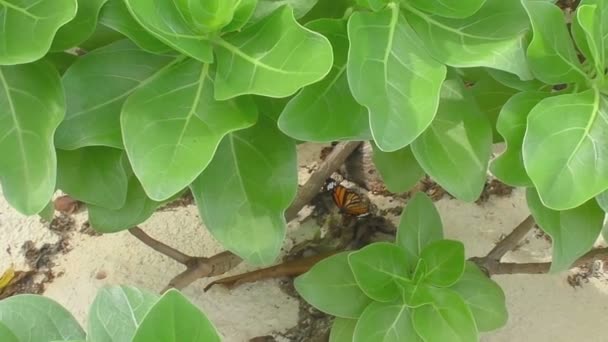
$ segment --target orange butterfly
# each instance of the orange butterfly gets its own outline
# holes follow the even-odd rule
[[[334,202],[341,212],[348,215],[359,217],[364,217],[370,214],[368,202],[364,201],[360,194],[341,185],[332,179],[330,179],[326,184],[326,189],[332,192],[332,197]]]

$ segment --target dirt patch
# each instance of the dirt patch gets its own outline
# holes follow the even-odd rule
[[[72,233],[75,229],[75,221],[70,217],[64,214],[54,217],[48,225],[48,229],[60,237],[55,243],[45,243],[38,247],[35,242],[28,240],[23,243],[21,247],[21,252],[29,269],[28,271],[19,270],[14,272],[14,275],[8,284],[0,290],[0,299],[7,298],[14,295],[21,294],[40,294],[44,292],[45,286],[62,274],[56,274],[53,269],[55,265],[54,260],[58,254],[65,254],[71,250],[69,239]]]
[[[515,188],[505,184],[501,182],[497,179],[492,179],[485,182],[484,188],[479,198],[476,202],[477,204],[481,204],[485,203],[493,196],[501,197],[510,196]]]

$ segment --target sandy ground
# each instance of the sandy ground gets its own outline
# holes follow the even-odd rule
[[[578,288],[571,287],[566,280],[568,273],[552,275],[512,275],[495,277],[506,293],[510,318],[507,326],[496,332],[484,334],[481,340],[486,342],[529,341],[606,341],[603,321],[608,314],[608,283],[605,278],[592,279]],[[174,275],[183,270],[182,266],[145,246],[126,232],[101,236],[90,236],[76,231],[71,233],[70,244],[73,250],[55,259],[54,273],[65,272],[46,287],[45,295],[56,300],[68,308],[81,323],[86,324],[87,310],[99,287],[109,284],[122,284],[136,286],[155,291],[161,290]],[[208,315],[228,342],[246,341],[253,337],[286,330],[296,325],[298,318],[298,302],[280,291],[277,279],[247,284],[230,291],[220,287],[215,287],[205,294],[202,289],[211,280],[201,280],[184,289],[184,293]],[[529,214],[522,191],[515,191],[510,197],[492,197],[488,202],[481,205],[465,203],[445,197],[436,203],[443,219],[446,237],[462,240],[466,246],[468,256],[484,255],[503,234],[507,233]],[[194,206],[157,213],[142,226],[146,233],[191,255],[209,256],[223,250],[202,225]],[[36,217],[24,217],[12,210],[0,195],[0,272],[13,264],[18,269],[26,269],[21,249],[24,241],[31,240],[40,245],[45,242],[55,242],[58,238]],[[507,256],[509,261],[547,261],[550,254],[550,247],[546,240],[531,233],[521,248]],[[386,198],[372,198],[379,207],[389,208],[402,205],[397,201]],[[229,274],[251,269],[247,265],[242,264]],[[291,236],[298,231],[298,222],[290,226]],[[81,213],[76,219],[78,228],[85,219]],[[309,165],[311,160],[301,159],[300,165]]]

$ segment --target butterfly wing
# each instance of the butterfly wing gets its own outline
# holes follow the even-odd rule
[[[368,203],[364,201],[360,194],[353,191],[347,191],[345,197],[346,199],[342,208],[345,213],[349,215],[361,217],[369,215],[369,207]]]

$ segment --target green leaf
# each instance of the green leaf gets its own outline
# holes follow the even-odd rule
[[[42,219],[48,222],[49,222],[53,219],[55,210],[54,206],[54,202],[51,200],[44,208],[41,212],[38,213],[38,216]]]
[[[295,143],[280,133],[276,127],[276,123],[261,114],[256,125],[251,128],[231,133],[222,140],[212,161],[202,174],[194,181],[191,187],[204,223],[215,238],[227,249],[238,255],[251,264],[260,265],[272,263],[278,255],[284,239],[286,226],[284,212],[294,198],[297,188],[297,165]]]
[[[412,152],[410,147],[405,147],[393,152],[384,152],[377,147],[377,145],[373,144],[373,152],[372,159],[385,184],[389,191],[399,193],[407,191],[413,188],[424,175],[424,172],[416,160]]]
[[[99,22],[104,25],[126,36],[141,48],[152,53],[163,53],[171,50],[172,49],[163,43],[143,28],[131,15],[124,1],[125,0],[107,0],[107,1],[100,14]]]
[[[296,96],[292,98],[284,109],[278,121],[279,128],[286,134],[296,139],[307,141],[326,142],[338,140],[367,140],[371,139],[368,114],[366,108],[357,103],[351,94],[348,83],[346,68],[349,43],[347,33],[345,20],[320,19],[307,24],[306,27],[327,37],[332,44],[334,56],[334,64],[332,70],[323,80],[303,88]]]
[[[442,17],[453,18],[465,18],[472,15],[482,7],[486,0],[475,0],[453,1],[431,0],[408,0],[413,6],[424,11],[435,14]]]
[[[104,207],[92,205],[87,205],[90,225],[97,231],[104,233],[113,233],[132,228],[148,219],[160,205],[165,202],[158,202],[154,201],[148,197],[136,176],[132,175],[129,180],[126,198],[123,206],[115,210]]]
[[[357,320],[353,319],[348,319],[337,317],[334,320],[331,330],[328,342],[353,342],[353,336]]]
[[[579,48],[587,58],[588,60],[592,61],[595,67],[597,75],[604,75],[605,63],[605,50],[603,36],[604,31],[608,31],[608,27],[604,27],[605,23],[602,22],[601,13],[602,9],[595,5],[581,5],[577,7],[576,14],[573,19],[571,28],[573,37],[576,43]],[[605,6],[603,1],[599,6]]]
[[[81,339],[85,339],[85,333],[70,312],[53,300],[39,295],[22,294],[3,299],[0,303],[0,326],[4,326],[0,330],[0,337],[11,336],[7,331],[10,331],[17,339],[17,341],[45,341],[60,340]]]
[[[603,46],[604,51],[599,53],[604,54],[604,59],[608,51],[608,25],[605,24],[608,23],[608,6],[604,0],[581,0],[578,7],[579,9],[584,6],[595,6],[597,15],[599,15],[599,19],[593,19],[599,23],[601,32],[602,42],[597,41],[597,37],[594,38],[598,46]],[[576,36],[579,30],[577,28],[573,28],[572,32],[576,42],[580,41],[579,37],[577,38]],[[582,16],[588,16],[588,13],[587,13]]]
[[[389,302],[395,300],[400,294],[400,289],[395,280],[400,279],[407,280],[411,275],[414,265],[415,259],[400,247],[388,242],[376,242],[348,255],[348,261],[358,284],[365,294],[376,301]]]
[[[54,65],[54,66],[58,71],[62,76],[67,70],[79,57],[71,53],[61,52],[51,52],[45,56],[45,60]]]
[[[458,199],[471,202],[476,200],[482,191],[486,180],[487,167],[491,152],[492,139],[491,128],[486,117],[480,112],[475,102],[458,79],[450,79],[445,81],[442,88],[441,99],[437,116],[429,128],[417,139],[411,145],[413,153],[423,169],[439,184]]]
[[[409,282],[403,281],[399,283],[402,290],[402,298],[404,303],[410,308],[414,308],[429,304],[434,302],[434,298],[431,292],[433,288],[429,285],[417,280],[417,275],[415,275],[414,280]],[[418,260],[420,261],[419,265],[425,265],[424,260]],[[419,273],[423,276],[425,274]],[[417,272],[418,270],[421,268],[417,268]]]
[[[348,261],[348,256],[350,252],[343,252],[322,260],[316,264],[307,272],[295,279],[294,285],[299,294],[311,305],[320,310],[331,315],[344,318],[358,318],[366,307],[372,301],[359,287],[350,268]]]
[[[2,0],[0,4],[0,20],[3,24],[0,28],[0,65],[8,65],[21,64],[33,62],[41,58],[49,51],[53,38],[60,27],[67,23],[76,16],[77,8],[77,0]]]
[[[53,144],[53,134],[64,116],[65,106],[63,91],[59,75],[52,65],[43,60],[36,63],[12,66],[0,66],[0,155],[0,179],[3,194],[9,204],[25,215],[32,215],[41,211],[48,203],[55,190],[56,166],[56,156]]]
[[[523,81],[516,75],[506,72],[498,70],[492,69],[486,69],[486,72],[493,78],[497,81],[506,86],[516,90],[525,91],[538,91],[544,88],[550,89],[551,86],[543,83],[536,79]]]
[[[608,212],[608,190],[605,191],[596,196],[596,201],[597,201],[599,206],[606,212]]]
[[[350,44],[347,67],[348,80],[354,98],[369,110],[371,130],[374,140],[380,149],[387,152],[394,151],[407,146],[427,128],[435,116],[438,105],[440,86],[446,75],[446,67],[432,59],[395,4],[391,4],[387,9],[380,12],[356,12],[350,18],[348,25]]]
[[[207,34],[198,32],[191,27],[177,7],[174,1],[160,0],[124,0],[126,5],[134,19],[150,33],[166,44],[186,55],[206,63],[213,63],[213,50]]]
[[[515,74],[522,79],[531,79],[532,77],[528,68],[524,48],[524,40],[529,24],[528,18],[519,1],[486,0],[481,8],[473,15],[463,19],[444,18],[438,15],[424,12],[405,4],[405,16],[435,58],[444,63],[454,67],[487,67],[505,71]]]
[[[152,54],[143,51],[134,44],[128,40],[122,40],[91,52],[82,57],[70,67],[63,77],[63,84],[66,94],[67,111],[65,119],[58,128],[55,138],[55,142],[58,148],[67,149],[74,149],[86,146],[99,145],[118,148],[123,148],[120,125],[120,114],[123,104],[129,95],[135,91],[138,87],[149,82],[165,67],[176,61],[175,57]]]
[[[216,329],[203,313],[185,297],[178,291],[174,289],[169,289],[149,311],[141,323],[134,336],[133,342],[179,342],[183,341],[196,342],[209,342],[220,341],[220,337]]]
[[[493,140],[495,143],[502,142],[502,138],[496,130],[497,121],[501,110],[506,102],[518,91],[497,81],[484,70],[481,74],[481,77],[475,81],[473,86],[469,88],[469,90],[474,98],[480,110],[488,119],[492,128]],[[468,71],[473,69],[464,69]]]
[[[124,35],[110,28],[100,24],[101,25],[97,25],[96,29],[92,36],[80,45],[79,47],[85,51],[91,51],[110,44],[117,41],[125,39]],[[104,9],[108,6],[108,2],[102,9],[100,14],[99,23],[101,23],[102,18]],[[122,1],[120,0],[108,0],[111,1]]]
[[[530,112],[540,101],[551,95],[550,93],[536,92],[522,92],[515,95],[505,103],[500,112],[497,123],[497,131],[504,137],[506,150],[495,159],[493,161],[490,166],[492,174],[508,185],[525,187],[533,185],[524,167],[524,162],[522,152],[522,147],[526,130],[527,119]]]
[[[258,0],[258,2],[254,13],[251,19],[251,22],[256,23],[261,20],[272,14],[276,10],[281,7],[286,5],[293,8],[294,18],[299,19],[305,15],[316,5],[319,0]]]
[[[150,198],[158,201],[167,199],[189,185],[206,168],[223,137],[230,132],[252,126],[256,120],[257,114],[255,105],[250,98],[242,97],[228,101],[216,101],[213,96],[213,72],[208,65],[191,59],[169,67],[151,81],[140,87],[128,98],[122,109],[121,122],[124,144],[134,171]]]
[[[315,32],[308,30],[296,22],[290,7],[284,6],[260,22],[249,27],[240,32],[216,38],[214,41],[217,46],[216,52],[218,67],[215,82],[215,97],[219,100],[224,100],[244,94],[254,94],[272,97],[285,97],[294,94],[298,89],[318,81],[325,77],[329,72],[333,63],[332,50],[331,45],[327,38]]]
[[[534,34],[532,39],[528,47],[527,54],[531,69],[536,78],[548,84],[556,84],[574,82],[585,82],[587,77],[582,69],[565,25],[565,20],[561,9],[554,4],[545,0],[523,0],[522,3],[526,10],[530,18]]]
[[[4,342],[20,342],[16,335],[6,326],[0,322],[0,339]],[[351,342],[352,338],[351,336],[351,339],[345,340],[343,341]],[[354,324],[353,326],[353,331],[354,329]],[[337,340],[335,341],[339,341],[341,340]]]
[[[544,206],[534,188],[528,188],[526,194],[528,205],[533,216],[541,229],[551,237],[553,247],[552,256],[551,272],[557,272],[568,270],[576,260],[590,250],[597,239],[602,229],[605,213],[598,205],[595,200],[591,200],[578,207],[572,209],[561,211],[552,210]]]
[[[425,247],[434,242],[443,239],[443,228],[441,219],[439,214],[431,199],[427,195],[422,192],[418,192],[409,200],[402,214],[397,232],[396,243],[400,246],[404,248],[417,258]]]
[[[567,94],[546,98],[537,104],[528,115],[528,123],[523,145],[523,157],[525,167],[530,178],[538,190],[543,203],[548,207],[557,210],[563,210],[577,207],[608,188],[608,151],[603,147],[608,145],[608,98],[595,90],[591,89],[580,93]]]
[[[435,303],[417,308],[413,309],[412,320],[414,327],[416,331],[424,341],[433,342],[453,341],[472,342],[478,341],[478,336],[474,318],[468,306],[458,294],[448,289],[434,289],[433,294],[435,299]]]
[[[100,342],[130,342],[139,326],[148,312],[158,300],[159,296],[153,293],[132,287],[122,286],[109,286],[100,289],[91,306],[89,311],[88,322],[88,337],[89,341]]]
[[[69,49],[78,45],[86,40],[94,33],[98,18],[99,13],[102,7],[107,0],[78,0],[78,7],[76,16],[70,22],[63,26],[58,30],[52,43],[51,50],[56,51],[61,51]]]
[[[383,9],[387,6],[390,1],[388,0],[355,0],[356,4],[359,6],[370,9],[374,11],[379,11]]]
[[[123,164],[124,151],[101,146],[93,146],[70,151],[57,150],[57,187],[77,200],[90,204],[97,205],[113,209],[117,209],[123,206],[126,198],[128,177]]]
[[[194,32],[207,33],[211,33],[216,32],[231,22],[237,5],[240,0],[210,0],[202,1],[176,0],[175,5],[181,17],[185,20],[188,25]]]
[[[459,294],[469,307],[474,318],[478,331],[482,332],[495,330],[505,325],[508,319],[508,315],[504,293],[498,284],[485,275],[473,262],[468,261],[465,268],[462,278],[450,288]]]
[[[414,329],[412,324],[411,313],[406,305],[400,302],[386,303],[373,302],[365,310],[357,322],[352,342],[366,342],[370,341],[379,342],[399,342],[404,341],[413,342],[422,341]]]
[[[234,13],[232,21],[221,30],[224,32],[240,31],[249,21],[253,15],[258,3],[258,0],[241,0],[237,6]]]
[[[420,253],[420,258],[426,263],[426,271],[423,279],[427,283],[440,287],[446,287],[450,286],[460,279],[464,271],[465,265],[464,250],[464,246],[460,241],[448,240],[440,240],[428,244]]]

